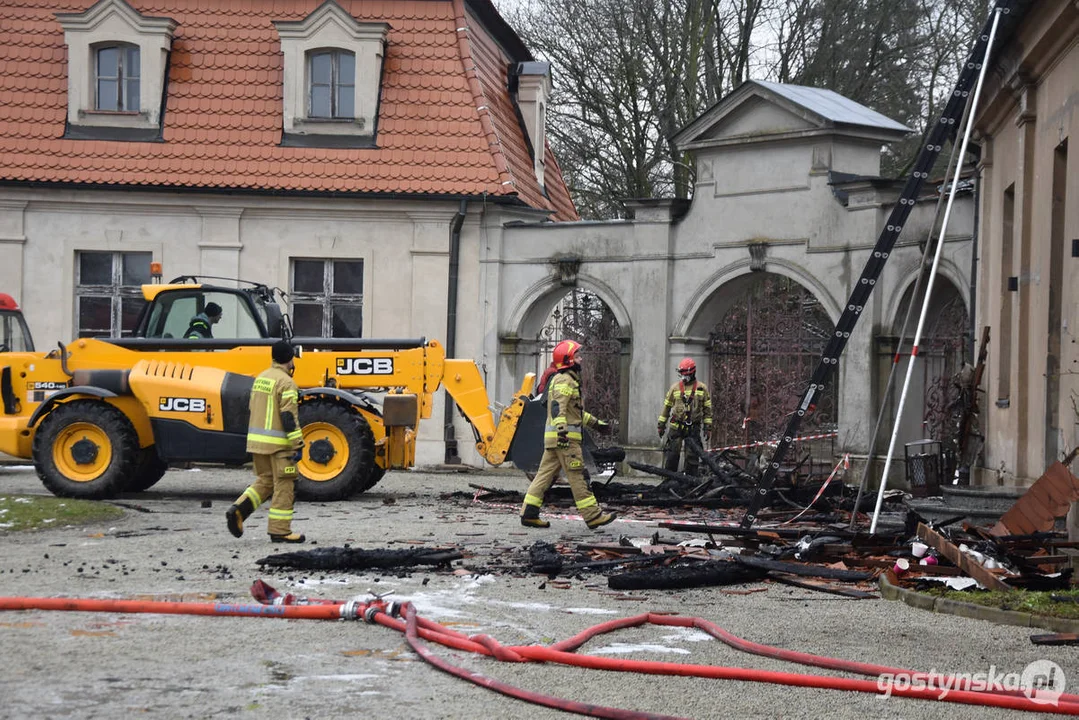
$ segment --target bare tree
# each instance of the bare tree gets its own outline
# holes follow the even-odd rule
[[[621,214],[621,200],[642,197],[689,197],[693,186],[692,163],[672,146],[669,138],[735,87],[751,77],[832,89],[922,132],[936,114],[991,0],[588,0],[531,0],[525,5],[501,0],[505,13],[534,53],[551,61],[556,75],[549,134],[582,217],[607,218]],[[902,174],[920,142],[917,135],[883,157],[884,173]]]

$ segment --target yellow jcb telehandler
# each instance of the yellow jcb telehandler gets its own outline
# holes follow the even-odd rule
[[[143,285],[146,303],[133,337],[107,339],[81,338],[50,352],[0,352],[0,452],[32,460],[44,486],[59,496],[102,498],[148,489],[162,477],[169,464],[192,461],[238,465],[247,460],[248,397],[254,376],[270,365],[270,345],[284,336],[300,349],[294,377],[301,390],[299,410],[305,445],[296,492],[302,499],[341,500],[375,485],[387,470],[414,466],[417,424],[432,413],[432,394],[442,386],[474,429],[477,452],[495,466],[508,459],[520,418],[530,396],[535,375],[528,374],[496,423],[479,369],[473,360],[447,359],[439,342],[422,338],[397,340],[292,337],[289,321],[275,301],[275,291],[256,283],[233,287],[206,284],[186,276],[165,284]],[[222,309],[211,338],[185,339],[191,320],[212,303]],[[535,457],[543,432],[516,441],[522,456]]]

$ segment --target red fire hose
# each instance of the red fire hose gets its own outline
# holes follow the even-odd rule
[[[487,635],[468,636],[417,616],[411,603],[375,601],[369,603],[316,601],[310,604],[291,604],[296,598],[281,596],[259,580],[261,599],[272,604],[195,603],[63,598],[0,597],[0,610],[48,610],[135,613],[155,613],[319,619],[361,619],[403,632],[409,644],[422,658],[436,668],[488,688],[522,700],[580,714],[620,720],[673,720],[665,716],[593,705],[524,690],[446,663],[421,643],[421,638],[455,649],[487,655],[506,662],[550,662],[601,670],[739,680],[880,694],[884,691],[875,681],[744,668],[619,659],[577,654],[572,651],[599,635],[619,629],[649,624],[697,628],[739,650],[776,659],[866,675],[916,675],[912,671],[786,650],[744,640],[704,619],[651,613],[604,622],[551,646],[503,646]],[[1061,693],[1056,704],[1037,703],[1019,691],[988,689],[981,691],[951,689],[944,695],[939,687],[894,687],[889,688],[892,695],[1048,713],[1079,715],[1079,696]]]

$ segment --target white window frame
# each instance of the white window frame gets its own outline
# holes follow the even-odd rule
[[[333,0],[327,0],[302,21],[274,21],[284,58],[283,87],[283,129],[286,136],[327,135],[374,137],[382,72],[382,62],[390,27],[386,22],[359,22]],[[353,116],[341,118],[311,118],[310,113],[309,57],[311,52],[337,50],[352,53],[354,61]]]
[[[139,46],[126,43],[105,43],[93,47],[94,71],[94,112],[107,112],[138,113],[140,108],[141,97],[134,98],[134,108],[126,107],[131,101],[128,92],[128,83],[132,80],[138,80],[141,89],[141,50]],[[100,86],[102,79],[111,80],[117,83],[117,108],[101,108]],[[117,76],[112,77],[102,77],[100,66],[101,52],[115,48],[118,52]],[[138,62],[136,62],[133,75],[127,62],[128,52],[134,49],[138,54]]]
[[[153,257],[153,252],[141,250],[123,251],[76,250],[74,270],[75,280],[74,326],[76,337],[94,337],[90,335],[83,335],[80,319],[80,305],[82,298],[110,298],[110,325],[108,338],[124,337],[122,305],[124,300],[144,300],[140,285],[123,285],[123,260],[125,255],[148,255],[146,266],[147,278],[149,282],[149,264]],[[110,255],[111,271],[111,282],[107,284],[83,284],[81,276],[81,259],[82,255]]]
[[[64,31],[64,41],[67,47],[68,112],[67,117],[69,125],[91,127],[116,127],[132,129],[159,129],[168,53],[178,24],[171,18],[144,16],[122,0],[101,0],[82,13],[57,13],[56,17]],[[97,111],[97,50],[105,46],[138,46],[140,58],[138,111]]]
[[[308,51],[306,59],[307,79],[307,116],[309,120],[339,121],[343,120],[350,121],[354,120],[354,113],[349,115],[342,114],[339,109],[341,88],[348,88],[352,95],[352,104],[355,108],[355,76],[351,84],[340,83],[339,77],[342,63],[352,63],[355,72],[355,54],[350,51],[337,48],[321,48],[314,50]],[[331,80],[329,85],[318,84],[329,88],[331,106],[329,115],[315,115],[313,105],[313,94],[315,86],[313,67],[314,57],[329,54],[331,62]]]
[[[359,337],[363,336],[362,324],[363,302],[364,293],[344,293],[336,292],[333,286],[335,264],[339,262],[358,263],[360,267],[360,278],[365,288],[365,277],[366,261],[362,258],[328,258],[294,257],[290,259],[289,278],[289,295],[290,311],[295,315],[292,309],[297,303],[308,305],[319,305],[322,309],[322,320],[321,337],[333,337],[333,309],[335,305],[359,305],[361,316],[361,327]],[[323,262],[323,289],[321,293],[301,292],[295,290],[295,263],[299,262]]]

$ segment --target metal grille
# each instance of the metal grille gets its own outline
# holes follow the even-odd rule
[[[599,296],[586,290],[573,289],[557,304],[539,335],[542,366],[540,372],[550,364],[554,347],[563,340],[567,339],[579,342],[583,348],[581,374],[583,404],[589,413],[605,420],[614,421],[620,419],[622,403],[621,383],[622,363],[622,344],[619,325],[612,312]],[[598,436],[594,439],[602,446],[614,442],[617,438],[615,433],[608,436]]]
[[[804,388],[831,334],[832,324],[817,299],[801,285],[785,277],[769,274],[761,278],[712,330],[710,337],[711,371],[714,418],[711,445],[718,447],[745,444],[772,439],[770,433],[778,432],[789,415],[789,398]],[[836,389],[831,387],[817,399],[817,411],[806,420],[805,430],[810,433],[833,428],[836,418]]]

